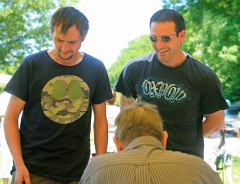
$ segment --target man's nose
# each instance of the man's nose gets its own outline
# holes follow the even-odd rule
[[[160,39],[158,39],[156,43],[156,48],[160,48],[164,46],[165,42],[164,42]]]
[[[62,47],[62,51],[64,52],[68,51],[70,47],[69,48],[69,43],[67,42],[63,42]]]

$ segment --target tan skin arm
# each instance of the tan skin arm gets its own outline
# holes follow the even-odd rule
[[[18,125],[18,118],[26,103],[26,102],[15,96],[11,95],[8,106],[6,112],[4,122],[4,128],[6,140],[9,148],[13,157],[16,169],[15,176],[15,184],[22,184],[23,182],[26,184],[31,184],[30,180],[29,173],[28,169],[26,167],[22,157],[22,152],[20,144],[20,137]]]
[[[219,131],[224,128],[224,123],[225,125],[224,118],[224,111],[222,110],[215,112],[211,114],[204,114],[205,118],[205,120],[204,120],[202,125],[203,131],[203,137],[207,137],[214,133]]]
[[[135,100],[132,98],[128,98],[125,96],[121,94],[120,99],[120,109],[121,109],[125,106],[134,102]]]
[[[94,138],[96,153],[97,155],[104,154],[105,154],[107,149],[108,135],[108,125],[106,115],[106,102],[104,102],[100,104],[95,104],[93,105],[94,117],[94,122],[93,126],[94,130]]]

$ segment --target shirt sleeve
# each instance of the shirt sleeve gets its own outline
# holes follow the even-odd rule
[[[202,93],[201,94],[201,107],[203,114],[210,114],[220,110],[224,110],[228,108],[228,105],[222,94],[222,88],[221,83],[215,72],[214,72],[211,70],[208,74],[208,75],[205,81]]]
[[[130,61],[124,68],[121,72],[118,78],[114,87],[114,90],[121,93],[122,94],[128,98],[132,98],[136,99],[137,97],[137,93],[134,87],[135,87],[134,78],[134,63],[133,65]]]

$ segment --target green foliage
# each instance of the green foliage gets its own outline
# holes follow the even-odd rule
[[[126,63],[130,60],[138,56],[146,54],[153,51],[148,35],[143,35],[143,36],[131,41],[128,43],[128,47],[122,50],[120,56],[118,57],[116,62],[112,64],[108,71],[111,86],[113,87],[121,71]]]
[[[215,0],[174,0],[174,5],[172,0],[165,0],[162,2],[166,5],[163,7],[173,8],[179,11],[185,19],[186,23],[187,37],[183,45],[183,50],[184,50],[195,57],[202,62],[206,64],[216,72],[222,83],[224,97],[233,101],[240,101],[240,43],[240,11],[239,13],[240,5],[238,0],[227,0],[223,1]]]
[[[59,7],[65,5],[69,5],[74,6],[74,2],[75,3],[79,2],[76,0],[61,0],[57,1],[51,0],[38,1],[22,0],[1,0],[0,5],[0,69],[0,73],[13,74],[25,56],[49,47],[52,43],[51,39],[50,26],[50,19],[53,12]]]

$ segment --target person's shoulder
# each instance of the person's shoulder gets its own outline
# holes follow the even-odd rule
[[[119,158],[119,153],[111,153],[107,154],[99,155],[95,157],[90,161],[88,165],[88,169],[92,171],[93,172],[100,170],[102,168],[108,167],[109,166],[113,166],[113,165],[121,163],[118,158]]]
[[[148,64],[146,63],[151,63],[153,60],[156,53],[157,52],[150,52],[152,53],[147,53],[147,54],[136,57],[128,61],[125,67],[138,67],[136,66],[141,67],[143,65]]]
[[[207,77],[211,77],[215,78],[216,76],[216,74],[209,66],[202,62],[198,60],[192,56],[188,54],[187,55],[187,60],[186,65],[191,69],[188,69],[196,75]]]
[[[21,64],[22,65],[28,66],[26,65],[31,64],[29,65],[33,64],[36,64],[46,60],[47,58],[51,58],[50,57],[47,53],[47,50],[44,50],[42,51],[28,55],[29,56],[26,56]]]
[[[189,174],[196,178],[197,183],[210,183],[212,182],[206,182],[204,181],[209,181],[209,179],[213,181],[212,183],[217,183],[221,180],[220,179],[218,173],[214,172],[212,168],[201,158],[196,156],[184,153],[177,151],[170,151],[170,150],[165,153],[167,155],[165,159],[164,157],[164,163],[173,167],[170,168],[177,168],[174,170],[172,170],[172,173],[177,175],[179,171],[178,169],[180,169],[182,170],[184,174],[189,175]],[[198,174],[201,173],[201,176]]]
[[[189,165],[192,167],[197,168],[205,168],[210,169],[209,165],[201,158],[194,155],[189,155],[191,154],[184,153],[177,151],[172,151],[168,150],[167,153],[168,153],[168,157],[169,157],[173,158],[170,160],[175,163],[177,163]]]
[[[44,51],[39,51],[39,52],[28,55],[25,59],[35,59],[40,57],[44,57],[49,56],[47,54],[47,50],[42,50]]]
[[[84,63],[90,67],[94,66],[98,67],[100,66],[105,67],[104,62],[99,59],[87,53],[83,52],[84,54],[83,62],[84,61],[85,61]]]
[[[187,60],[190,61],[189,63],[201,68],[209,70],[211,70],[211,68],[204,63],[195,58],[187,53],[186,52],[187,56]]]
[[[84,52],[84,58],[88,60],[90,60],[94,62],[97,62],[102,63],[104,62],[99,59],[89,54]]]
[[[129,63],[144,62],[151,62],[153,60],[155,53],[156,52],[151,52],[149,53],[148,53],[144,55],[138,56],[130,60]]]
[[[109,173],[104,171],[114,168],[115,165],[117,165],[123,161],[121,157],[121,159],[118,159],[118,157],[119,153],[110,153],[108,154],[99,155],[95,157],[91,160],[89,162],[82,176],[81,181],[80,183],[84,183],[88,180],[90,179],[91,181],[91,177],[96,177],[96,175],[94,174],[101,175],[103,174],[106,175]]]

